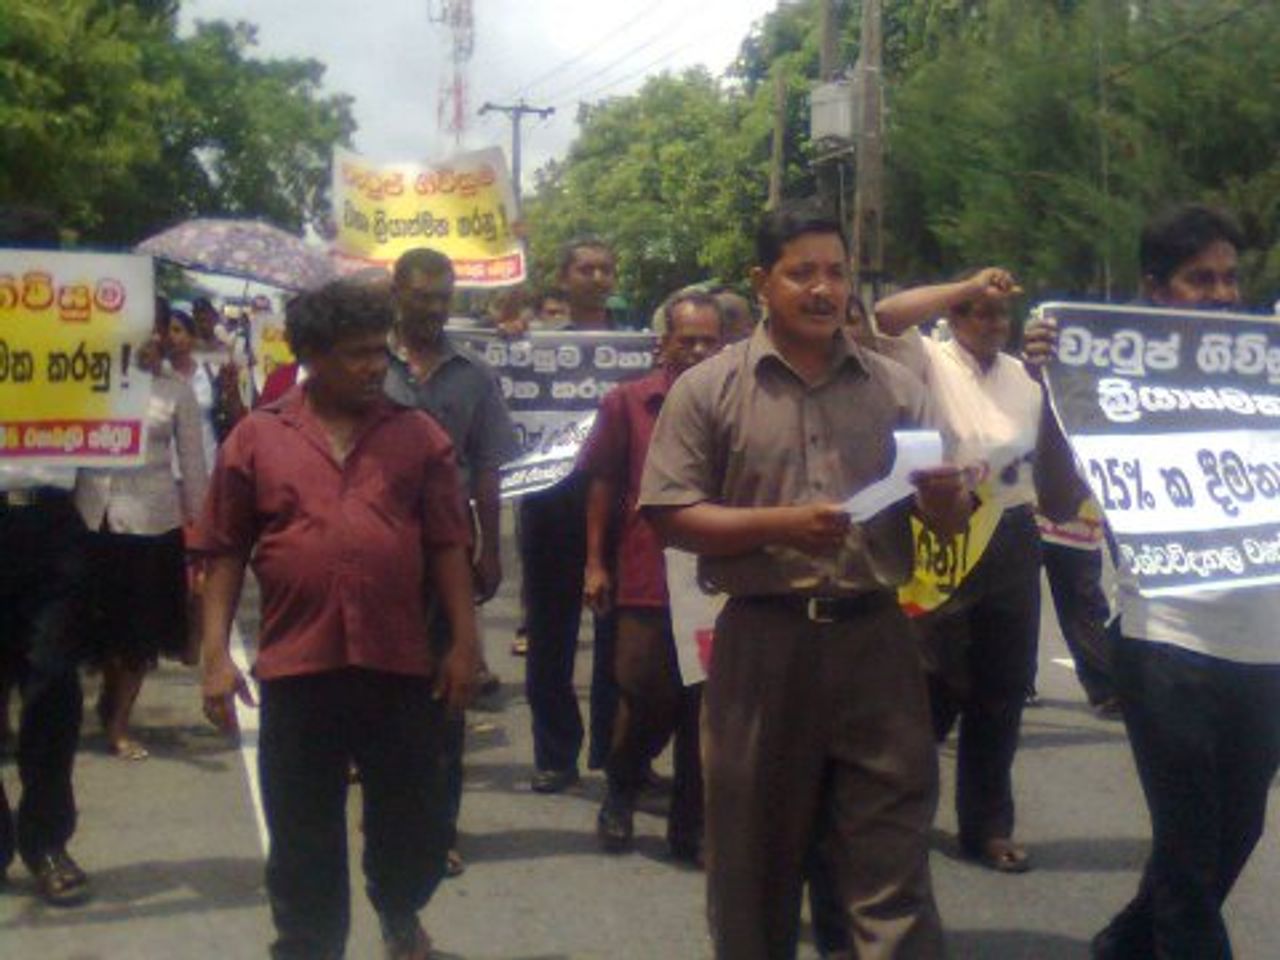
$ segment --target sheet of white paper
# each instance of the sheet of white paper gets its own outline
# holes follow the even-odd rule
[[[913,493],[914,489],[909,479],[911,474],[919,470],[940,466],[943,462],[943,447],[941,434],[937,431],[925,430],[895,431],[896,455],[890,474],[860,491],[843,504],[854,522],[862,522]]]

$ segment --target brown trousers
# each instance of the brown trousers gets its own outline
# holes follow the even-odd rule
[[[796,956],[803,862],[811,841],[816,840],[836,879],[847,913],[854,954],[862,960],[942,957],[942,931],[929,879],[927,837],[937,806],[938,771],[925,684],[910,623],[892,602],[853,619],[827,624],[812,623],[798,610],[770,600],[732,599],[718,620],[703,715],[708,911],[716,955],[723,960],[783,960]]]
[[[702,685],[684,686],[680,675],[669,610],[625,607],[619,609],[614,674],[620,695],[611,748],[605,767],[610,787],[629,803],[634,803],[647,778],[650,763],[674,736],[674,779],[668,825],[668,841],[689,852],[702,845],[703,789],[699,744],[699,725]]]

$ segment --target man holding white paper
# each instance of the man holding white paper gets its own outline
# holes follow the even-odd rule
[[[700,580],[730,597],[718,620],[704,703],[705,830],[709,918],[717,957],[754,960],[795,955],[803,859],[815,833],[835,876],[851,941],[859,956],[931,958],[943,955],[941,927],[928,878],[927,839],[937,800],[937,759],[931,739],[926,691],[909,627],[892,590],[912,568],[911,510],[946,534],[963,526],[972,502],[961,470],[939,466],[915,476],[916,495],[856,525],[843,502],[891,472],[894,429],[921,425],[928,404],[921,384],[900,365],[854,346],[844,328],[850,288],[847,247],[839,222],[810,203],[792,201],[767,214],[758,233],[753,285],[768,315],[751,336],[705,361],[676,380],[662,408],[642,479],[639,505],[668,543],[700,554]]]

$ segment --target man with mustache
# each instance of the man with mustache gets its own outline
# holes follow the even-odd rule
[[[927,402],[923,387],[901,365],[855,346],[844,330],[851,290],[847,245],[839,222],[813,203],[795,200],[767,213],[760,226],[752,284],[768,315],[750,336],[690,370],[673,384],[658,420],[641,484],[639,505],[667,542],[699,554],[700,580],[730,597],[718,621],[703,705],[708,913],[716,956],[728,960],[769,960],[794,956],[798,932],[803,861],[815,835],[834,872],[851,940],[858,955],[931,959],[943,955],[942,931],[929,880],[927,837],[937,802],[937,770],[924,677],[894,589],[912,569],[911,510],[947,535],[964,526],[971,497],[960,470],[942,466],[917,477],[917,493],[862,523],[852,523],[841,502],[887,473],[894,458],[894,429],[922,423]]]
[[[491,600],[501,583],[499,471],[502,463],[518,455],[518,442],[496,378],[481,358],[452,344],[445,333],[455,281],[452,264],[444,254],[428,248],[417,248],[404,253],[395,264],[392,291],[395,315],[385,389],[391,400],[427,412],[448,432],[454,447],[464,490],[474,507],[479,543],[474,562],[475,591],[478,604]],[[459,712],[448,717],[447,756],[452,831],[448,867],[451,877],[462,872],[464,865],[457,843],[457,823],[462,794],[465,717]],[[438,609],[432,616],[432,639],[441,654],[449,647],[447,624]],[[482,665],[481,693],[498,688],[498,680]]]

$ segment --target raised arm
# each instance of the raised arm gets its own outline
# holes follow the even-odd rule
[[[887,336],[898,336],[915,326],[945,313],[956,305],[968,302],[984,295],[1005,299],[1022,293],[1012,274],[1002,268],[988,267],[966,279],[947,283],[910,288],[891,295],[876,303],[874,313],[879,332]]]

